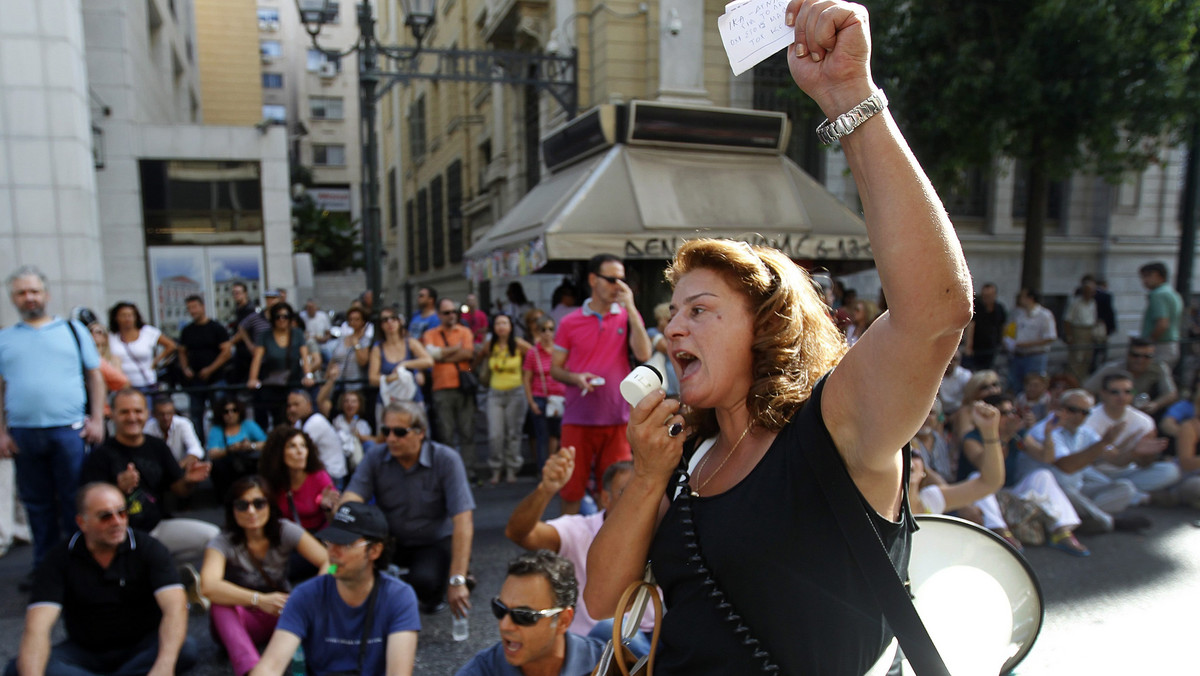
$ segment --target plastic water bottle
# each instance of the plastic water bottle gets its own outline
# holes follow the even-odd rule
[[[302,647],[297,647],[292,659],[290,668],[288,672],[290,676],[307,676],[307,672],[305,656]]]
[[[465,614],[460,617],[451,613],[452,619],[452,637],[454,641],[459,642],[467,640],[469,636],[469,618]]]

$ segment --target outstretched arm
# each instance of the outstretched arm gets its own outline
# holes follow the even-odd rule
[[[900,448],[913,436],[928,413],[942,375],[971,317],[971,290],[968,270],[957,238],[943,206],[886,109],[840,139],[863,203],[868,233],[890,309],[868,329],[829,378],[821,408],[828,427],[859,489],[878,512],[892,516],[898,508],[901,484]],[[786,10],[797,41],[787,56],[793,79],[833,120],[864,102],[876,88],[870,69],[871,46],[867,11],[859,5],[825,0],[792,0]],[[881,418],[895,422],[887,426],[872,423]]]
[[[542,478],[535,490],[520,502],[513,512],[506,526],[505,535],[512,541],[520,546],[530,550],[545,549],[558,552],[561,545],[561,539],[557,529],[541,520],[547,506],[572,475],[574,468],[575,449],[571,445],[562,448],[549,458],[543,467]]]

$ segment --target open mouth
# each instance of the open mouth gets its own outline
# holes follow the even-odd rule
[[[696,371],[700,366],[700,359],[691,353],[681,350],[674,353],[673,357],[675,362],[679,367],[682,379],[687,377]]]

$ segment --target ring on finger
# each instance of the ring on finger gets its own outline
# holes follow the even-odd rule
[[[683,429],[683,425],[677,422],[671,425],[668,429],[668,433],[669,437],[675,437],[681,433]]]

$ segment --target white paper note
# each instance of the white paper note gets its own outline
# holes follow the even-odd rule
[[[726,5],[726,13],[718,17],[718,28],[734,74],[739,75],[794,42],[794,28],[786,26],[784,19],[788,0],[739,0]]]

